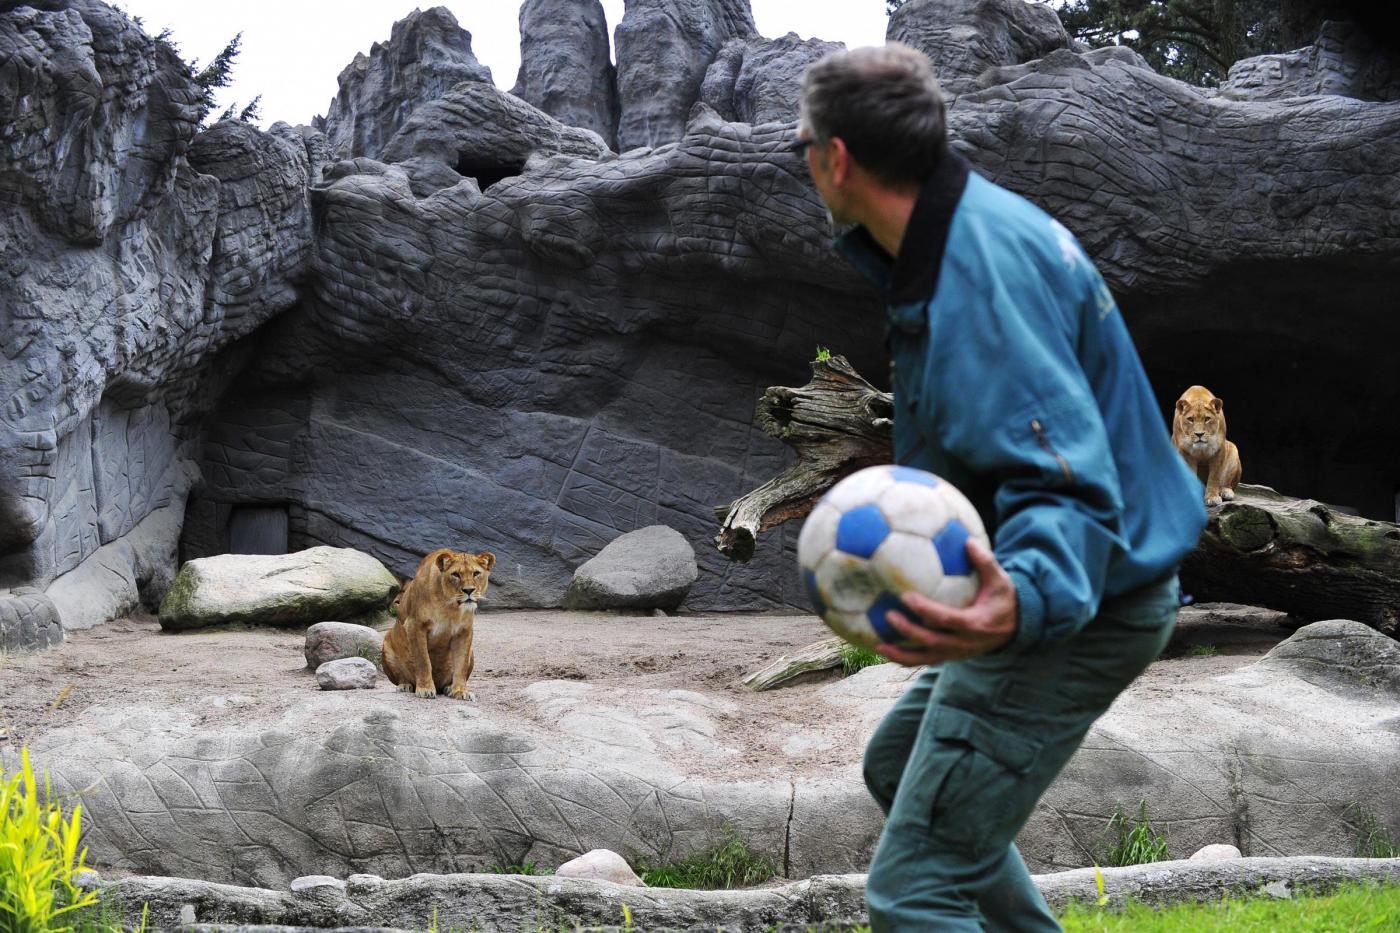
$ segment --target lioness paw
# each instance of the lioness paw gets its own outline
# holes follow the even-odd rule
[[[1221,496],[1217,495],[1215,496],[1208,496],[1205,501],[1205,504],[1209,507],[1213,507],[1221,505],[1223,500]]]
[[[473,692],[465,688],[455,686],[450,690],[449,694],[453,699],[465,700],[469,702],[476,702],[476,698]]]
[[[422,698],[435,699],[437,695],[435,688],[417,688],[415,691],[415,695]]]
[[[1222,499],[1228,501],[1235,499],[1235,493],[1233,489],[1222,489],[1220,494]]]

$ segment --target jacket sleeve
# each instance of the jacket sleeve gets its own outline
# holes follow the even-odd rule
[[[1083,293],[1059,296],[1043,281],[1032,281],[1012,290],[993,276],[991,282],[958,282],[955,319],[940,323],[931,345],[928,379],[938,398],[933,426],[944,449],[993,486],[997,524],[993,552],[1016,586],[1019,628],[1007,651],[1020,654],[1062,640],[1081,630],[1096,614],[1104,592],[1108,567],[1115,552],[1126,548],[1119,531],[1123,505],[1117,470],[1100,410],[1076,353]]]

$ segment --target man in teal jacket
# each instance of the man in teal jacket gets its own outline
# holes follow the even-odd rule
[[[974,604],[960,611],[905,593],[906,613],[890,612],[884,655],[905,665],[931,665],[882,721],[865,753],[865,781],[888,817],[870,872],[866,896],[874,930],[1057,930],[1058,925],[1040,897],[1013,842],[1044,791],[1080,744],[1091,724],[1166,645],[1180,603],[1175,570],[1205,525],[1201,487],[1175,450],[1123,321],[1105,284],[1071,233],[1039,208],[982,178],[947,144],[944,105],[926,56],[895,44],[831,54],[804,74],[799,140],[817,189],[843,233],[836,247],[886,295],[895,407],[895,460],[935,472],[969,495],[993,537],[994,551],[969,543],[967,557],[982,579]]]

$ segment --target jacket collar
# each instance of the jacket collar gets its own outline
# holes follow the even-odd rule
[[[863,226],[853,227],[837,237],[834,247],[877,287],[886,292],[893,322],[902,328],[917,321],[901,321],[900,306],[919,305],[918,324],[922,324],[922,307],[935,293],[951,222],[968,180],[970,169],[965,159],[950,148],[923,186],[917,198],[897,256],[892,259]]]

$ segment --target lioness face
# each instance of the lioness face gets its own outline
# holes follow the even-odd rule
[[[457,605],[459,611],[474,611],[486,592],[489,584],[489,576],[496,559],[494,554],[488,551],[476,555],[463,552],[452,552],[442,555],[437,559],[438,579],[446,600]]]
[[[1186,453],[1209,457],[1221,449],[1225,427],[1222,400],[1200,387],[1193,387],[1177,402],[1174,428],[1178,446]]]

